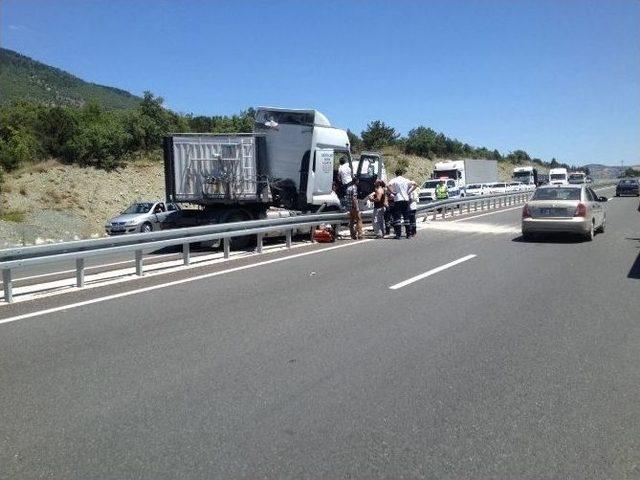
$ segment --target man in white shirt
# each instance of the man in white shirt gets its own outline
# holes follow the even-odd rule
[[[338,174],[340,181],[341,185],[345,190],[353,181],[353,177],[352,170],[347,161],[346,157],[342,156],[339,160],[340,165],[338,169]]]
[[[340,182],[340,188],[338,191],[338,195],[342,203],[345,208],[350,208],[350,199],[348,199],[349,195],[347,193],[348,188],[353,186],[353,173],[351,170],[351,168],[347,162],[347,157],[342,156],[344,157],[340,157],[340,165],[338,168],[338,179]]]
[[[398,168],[395,172],[396,177],[388,183],[389,192],[394,196],[393,219],[395,235],[396,240],[401,238],[401,227],[404,222],[405,225],[406,238],[412,238],[411,231],[409,206],[412,192],[418,187],[417,183],[408,179],[403,176],[406,172],[403,168]]]

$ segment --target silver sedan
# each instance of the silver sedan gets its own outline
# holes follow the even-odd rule
[[[523,207],[522,216],[522,234],[526,240],[534,234],[543,233],[570,233],[582,235],[588,240],[593,240],[596,231],[604,232],[606,223],[606,215],[605,206],[607,201],[606,197],[598,196],[590,187],[584,185],[551,185],[539,187],[534,194],[531,200]]]
[[[147,232],[166,228],[172,216],[179,213],[179,208],[176,204],[169,203],[165,205],[163,202],[151,201],[143,201],[135,203],[130,206],[119,215],[108,220],[105,225],[105,230],[108,235],[118,235],[130,233]]]

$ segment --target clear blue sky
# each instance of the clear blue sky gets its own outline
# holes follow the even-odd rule
[[[640,164],[640,2],[635,0],[559,1],[402,1],[272,1],[33,0],[0,0],[2,45],[93,82],[120,87],[137,94],[147,89],[165,98],[168,108],[199,114],[231,114],[251,106],[270,105],[299,108],[314,107],[324,112],[334,124],[360,132],[370,120],[381,119],[405,134],[412,128],[423,124],[472,144],[507,151],[521,148],[548,161],[552,156],[571,164],[601,163],[619,165]]]

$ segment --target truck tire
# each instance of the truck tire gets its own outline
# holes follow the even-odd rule
[[[247,221],[252,220],[253,218],[250,212],[244,210],[236,209],[226,212],[222,218],[221,223],[227,223]],[[234,237],[230,239],[230,246],[232,250],[244,250],[253,246],[256,242],[256,237],[253,235],[247,235],[249,236]]]

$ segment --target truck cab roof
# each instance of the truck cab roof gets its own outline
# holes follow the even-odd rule
[[[271,120],[277,123],[288,124],[302,124],[331,127],[331,124],[326,116],[317,110],[313,109],[290,109],[274,107],[258,107],[256,114],[256,123],[264,123]]]

